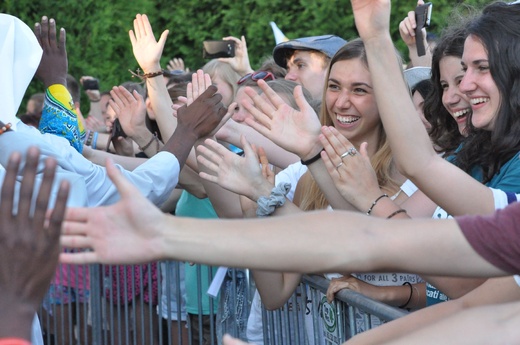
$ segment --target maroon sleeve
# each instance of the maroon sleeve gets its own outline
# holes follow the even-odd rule
[[[504,209],[496,211],[493,215],[487,216],[463,216],[455,218],[465,237],[476,252],[496,267],[507,272],[514,274],[520,273],[520,202],[515,202]]]

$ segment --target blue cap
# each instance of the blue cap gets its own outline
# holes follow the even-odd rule
[[[273,53],[273,57],[276,63],[283,68],[287,68],[287,61],[292,55],[295,50],[312,50],[320,52],[331,58],[335,55],[337,51],[347,43],[347,41],[335,35],[323,35],[321,36],[316,36],[300,38],[281,43],[275,46]]]

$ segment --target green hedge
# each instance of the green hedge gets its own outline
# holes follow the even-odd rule
[[[357,35],[349,1],[341,0],[318,1],[314,0],[244,0],[240,2],[228,0],[197,0],[156,1],[148,0],[131,1],[67,0],[4,0],[0,7],[0,12],[15,15],[31,26],[43,15],[55,18],[58,25],[66,29],[70,73],[78,78],[84,74],[99,77],[101,90],[106,90],[131,78],[128,69],[134,69],[138,66],[133,57],[127,31],[132,28],[132,20],[136,13],[147,13],[158,36],[163,29],[171,30],[164,52],[163,67],[172,57],[182,57],[193,71],[204,63],[201,54],[202,41],[206,39],[221,39],[224,35],[246,36],[252,64],[254,69],[263,57],[271,54],[275,42],[269,22],[274,20],[288,38],[325,34],[335,34],[349,40]],[[403,53],[404,47],[399,38],[398,25],[408,11],[414,8],[416,1],[411,0],[393,1],[392,22],[392,36]],[[437,32],[446,25],[446,18],[458,3],[452,0],[436,0],[434,4],[431,31]],[[32,83],[27,94],[41,92],[42,85]],[[474,5],[480,5],[491,1],[475,0],[464,2]]]

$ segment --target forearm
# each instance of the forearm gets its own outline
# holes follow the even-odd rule
[[[347,342],[348,345],[365,344],[374,344],[372,345],[382,344],[400,337],[423,327],[428,326],[437,321],[450,316],[461,310],[461,304],[456,301],[449,301],[426,308],[414,312],[408,315],[359,334]]]
[[[177,120],[173,115],[172,107],[173,103],[170,97],[162,76],[147,79],[147,85],[148,97],[150,97],[151,103],[156,116],[156,120],[160,130],[162,137],[166,142],[173,134],[177,126]],[[157,69],[160,70],[160,65]]]
[[[252,273],[258,291],[262,299],[262,302],[268,310],[272,310],[280,308],[286,303],[295,291],[301,280],[302,275],[297,273],[285,273],[254,270]]]
[[[321,158],[313,163],[308,165],[309,170],[320,189],[324,194],[328,202],[333,209],[338,210],[346,210],[359,211],[356,207],[348,202],[341,194],[335,186],[334,182],[331,177],[326,168],[325,164]]]
[[[489,276],[506,274],[483,259],[473,250],[461,232],[455,220],[388,220],[372,218],[357,213],[321,211],[317,212],[302,212],[284,217],[271,217],[246,221],[183,219],[167,218],[158,230],[164,235],[160,250],[164,259],[183,260],[215,265],[287,272],[313,273],[328,272],[340,272],[401,271],[422,274],[438,274],[460,276]],[[323,224],[327,224],[328,236],[317,230],[323,228]],[[276,229],[276,236],[268,236],[269,229]],[[314,248],[315,255],[308,255],[307,248]],[[439,260],[432,261],[428,259],[435,256]],[[335,250],[338,243],[342,243],[342,247]],[[276,209],[283,211],[288,205]],[[230,247],[239,248],[229,252]],[[209,227],[215,231],[206,231]],[[431,243],[439,243],[434,247]]]
[[[94,150],[90,149],[91,150],[84,150],[90,153],[89,154],[87,158],[93,163],[98,165],[105,166],[107,159],[111,159],[114,163],[120,165],[127,170],[132,171],[147,160],[144,158],[130,157],[113,154],[105,151],[98,150]]]
[[[206,192],[202,184],[202,180],[199,176],[197,172],[196,172],[187,165],[186,164],[180,172],[179,179],[179,185],[188,192],[198,198],[206,198],[207,196]]]
[[[371,74],[379,76],[373,80],[376,98],[381,118],[391,146],[393,155],[400,170],[407,176],[414,176],[422,174],[430,159],[436,155],[424,126],[417,115],[402,74],[391,39],[389,34],[364,42]],[[380,56],[387,56],[387,59],[380,59]]]
[[[487,279],[477,278],[466,278],[450,277],[428,276],[422,276],[422,278],[439,290],[445,294],[451,299],[455,299],[463,296],[483,284]]]
[[[501,305],[493,305],[466,310],[446,318],[428,327],[423,328],[389,343],[397,345],[410,344],[416,345],[417,343],[426,344],[445,344],[449,343],[458,344],[508,344],[518,343],[520,339],[520,328],[517,327],[520,320],[520,302],[515,302]],[[464,331],[471,330],[471,332]]]

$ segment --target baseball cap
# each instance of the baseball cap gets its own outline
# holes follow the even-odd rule
[[[431,68],[429,67],[414,67],[404,70],[404,77],[407,83],[410,90],[412,90],[417,84],[423,80],[432,78],[431,77]]]
[[[275,46],[273,53],[273,58],[278,65],[285,68],[287,67],[287,59],[292,55],[294,50],[313,50],[321,52],[330,58],[332,58],[339,49],[347,43],[347,41],[335,35],[323,35],[321,36],[316,36],[300,38],[281,43]]]

